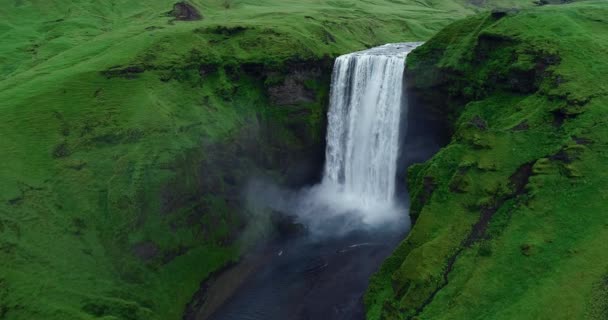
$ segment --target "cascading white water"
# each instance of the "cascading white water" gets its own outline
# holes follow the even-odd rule
[[[397,159],[399,150],[399,134],[401,113],[408,110],[402,110],[403,75],[405,64],[405,58],[410,51],[417,47],[421,43],[400,43],[386,45],[341,56],[336,60],[333,71],[328,124],[326,160],[323,184],[332,184],[363,208],[382,203],[392,202],[395,192],[395,177],[397,169]]]
[[[386,45],[341,56],[336,60],[333,71],[328,122],[326,161],[323,180],[320,184],[294,192],[288,192],[269,185],[254,186],[252,190],[263,190],[269,200],[264,202],[277,211],[293,213],[313,234],[333,236],[368,227],[391,226],[402,230],[408,227],[409,219],[404,208],[395,199],[396,176],[402,113],[402,105],[406,105],[402,99],[404,66],[407,54],[422,43],[399,43]],[[253,192],[253,198],[259,200],[260,192]]]

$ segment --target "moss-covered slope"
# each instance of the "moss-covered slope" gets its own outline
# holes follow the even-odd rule
[[[606,191],[608,187],[608,128],[605,124],[608,114],[608,5],[605,1],[584,1],[572,4],[478,15],[452,24],[410,55],[408,62],[410,93],[417,102],[438,111],[453,128],[452,141],[430,160],[409,168],[409,183],[412,199],[412,214],[416,221],[412,231],[373,279],[366,299],[369,319],[605,319],[608,313],[607,293],[608,265],[608,221]]]

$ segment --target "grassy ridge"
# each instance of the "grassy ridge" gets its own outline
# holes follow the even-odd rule
[[[339,54],[389,42],[426,39],[451,21],[479,10],[460,1],[268,1],[191,1],[204,17],[198,21],[173,21],[168,15],[174,1],[14,0],[0,7],[0,112],[0,148],[2,156],[0,195],[0,319],[178,319],[197,286],[208,274],[239,255],[235,236],[246,224],[238,203],[238,184],[254,171],[270,171],[280,176],[281,163],[290,160],[284,152],[293,152],[295,157],[323,139],[321,132],[328,82],[326,61]],[[312,99],[287,107],[277,107],[269,97],[269,89],[293,77],[302,61],[311,67],[304,88],[315,93]]]
[[[414,217],[418,219],[412,231],[372,281],[366,300],[370,319],[605,319],[608,309],[605,299],[608,270],[608,217],[603,213],[607,202],[603,192],[608,186],[606,172],[606,145],[608,134],[603,123],[608,111],[608,87],[604,78],[608,68],[605,57],[608,46],[608,5],[602,1],[585,1],[573,4],[541,7],[508,13],[482,14],[452,24],[410,55],[408,62],[412,94],[443,114],[454,125],[452,141],[428,162],[412,167],[409,172]]]

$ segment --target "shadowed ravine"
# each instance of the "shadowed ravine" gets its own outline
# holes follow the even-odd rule
[[[282,190],[277,187],[261,186],[255,192],[257,198],[263,198],[267,207],[295,218],[297,223],[306,225],[307,234],[275,241],[247,257],[223,278],[235,277],[243,279],[232,283],[228,278],[221,281],[205,293],[209,298],[231,284],[237,288],[231,296],[214,306],[214,310],[199,309],[197,313],[187,315],[185,319],[364,319],[364,310],[362,298],[370,277],[408,231],[407,193],[403,186],[402,171],[408,164],[429,157],[439,147],[427,126],[422,125],[418,114],[408,114],[408,102],[404,89],[403,76],[406,54],[421,43],[405,43],[388,45],[339,57],[335,63],[332,82],[324,176],[320,184],[297,191]]]

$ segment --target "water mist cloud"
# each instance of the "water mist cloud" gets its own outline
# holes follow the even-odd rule
[[[408,229],[410,224],[408,212],[405,205],[392,201],[374,201],[352,193],[345,192],[342,186],[328,182],[296,190],[284,189],[268,181],[258,179],[251,182],[247,190],[248,204],[258,212],[265,208],[285,215],[294,217],[296,223],[304,225],[309,235],[315,238],[341,236],[350,232],[361,230],[378,230],[389,231],[400,230],[404,231]]]

